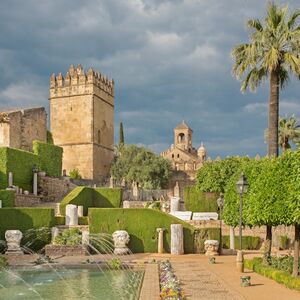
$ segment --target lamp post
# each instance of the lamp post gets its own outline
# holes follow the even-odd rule
[[[242,249],[242,218],[243,198],[243,194],[247,192],[249,184],[248,183],[246,178],[244,174],[242,173],[239,179],[236,184],[237,192],[238,192],[240,196],[240,200],[239,223],[239,250],[237,253],[237,268],[240,272],[244,272],[244,261]]]
[[[220,195],[218,199],[217,198],[217,203],[219,210],[220,226],[220,254],[222,254],[222,245],[223,247],[222,242],[222,212],[224,205],[224,197],[223,193],[220,193]]]

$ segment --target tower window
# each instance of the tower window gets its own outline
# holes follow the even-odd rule
[[[102,143],[101,142],[101,133],[99,129],[98,132],[98,138],[97,136],[98,140],[98,144]]]
[[[174,158],[174,154],[172,154],[172,158]]]
[[[184,143],[185,141],[185,137],[184,133],[180,133],[178,136],[178,142],[180,143]]]
[[[179,154],[177,154],[177,158],[179,158]]]

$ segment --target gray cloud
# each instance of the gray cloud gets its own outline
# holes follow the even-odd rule
[[[247,41],[248,34],[245,28],[246,19],[260,17],[264,14],[266,3],[260,0],[229,0],[225,1],[213,0],[209,1],[199,0],[107,0],[69,1],[5,0],[1,2],[0,19],[0,108],[44,105],[48,107],[48,95],[49,77],[51,73],[66,72],[68,65],[81,63],[86,69],[91,66],[116,80],[116,141],[118,133],[118,122],[123,120],[126,142],[144,144],[158,152],[163,150],[173,142],[173,128],[184,118],[194,130],[194,144],[198,147],[201,141],[205,142],[211,156],[266,154],[266,146],[263,141],[263,132],[267,125],[266,114],[268,95],[267,84],[259,89],[256,94],[240,94],[240,84],[231,75],[231,61],[230,50],[237,44]],[[300,117],[299,96],[298,98],[299,82],[293,79],[282,95],[281,112],[285,114],[294,113]],[[296,8],[297,0],[289,1],[292,8]]]

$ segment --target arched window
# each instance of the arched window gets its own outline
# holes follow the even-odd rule
[[[174,158],[174,154],[172,154],[172,158]]]
[[[177,158],[179,158],[179,154],[177,154]]]
[[[180,133],[178,136],[178,142],[180,143],[184,143],[185,141],[185,137],[184,133]]]

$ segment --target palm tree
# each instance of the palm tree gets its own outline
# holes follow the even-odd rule
[[[248,87],[251,91],[255,91],[260,84],[268,78],[270,87],[269,100],[268,135],[268,156],[278,156],[278,136],[279,102],[279,93],[280,89],[284,88],[289,79],[290,72],[300,79],[300,27],[298,24],[298,19],[300,15],[300,11],[296,10],[289,15],[288,6],[278,6],[272,2],[269,2],[267,8],[267,14],[264,20],[252,19],[247,22],[248,27],[252,30],[249,43],[237,45],[232,51],[232,55],[234,59],[233,73],[237,78],[242,80],[241,91],[245,92]],[[271,252],[272,226],[267,226],[266,242],[268,246],[268,256]]]
[[[297,118],[294,115],[290,117],[279,117],[278,128],[278,144],[282,150],[283,152],[291,148],[291,143],[290,145],[291,140],[294,144],[298,145],[298,144],[300,140],[300,125],[297,124],[298,122]],[[265,132],[265,140],[269,139],[268,138],[268,129],[266,129]]]

